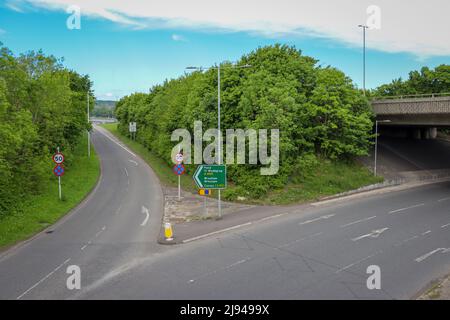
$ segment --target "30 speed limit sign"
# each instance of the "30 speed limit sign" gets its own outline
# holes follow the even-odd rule
[[[53,162],[55,162],[57,164],[62,164],[64,161],[64,155],[61,153],[56,153],[55,155],[54,153],[52,160],[53,158]]]

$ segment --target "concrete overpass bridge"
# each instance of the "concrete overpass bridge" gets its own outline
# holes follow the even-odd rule
[[[403,136],[412,136],[418,139],[422,138],[429,139],[435,138],[437,134],[437,127],[450,127],[450,93],[441,93],[437,94],[413,95],[376,98],[371,101],[372,109],[376,115],[377,120],[389,120],[390,122],[379,123],[382,128],[382,132],[390,135]]]

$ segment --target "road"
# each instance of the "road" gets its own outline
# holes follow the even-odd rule
[[[103,174],[98,188],[79,210],[57,225],[52,233],[39,236],[25,245],[9,252],[0,259],[0,298],[12,299],[288,299],[409,299],[431,281],[447,273],[450,268],[450,182],[436,183],[401,191],[357,197],[349,201],[335,201],[308,205],[287,207],[283,215],[200,240],[174,246],[162,246],[155,243],[159,231],[162,196],[156,178],[143,162],[97,130],[92,139],[102,160]],[[82,274],[82,289],[70,291],[66,287],[66,266],[74,264],[80,266]],[[369,276],[366,272],[369,265],[379,265],[381,273],[381,289],[369,290],[365,284]],[[146,214],[142,212],[142,205],[149,209],[150,217],[143,226]]]
[[[101,160],[102,173],[98,186],[87,200],[73,212],[51,228],[50,233],[41,233],[36,238],[22,246],[11,250],[0,257],[0,299],[21,299],[70,298],[74,293],[66,289],[66,267],[75,264],[81,268],[83,283],[93,283],[115,268],[138,257],[145,256],[148,251],[157,252],[158,247],[155,242],[160,229],[163,198],[161,189],[155,175],[142,160],[119,143],[102,128],[97,128],[92,135],[92,141]]]

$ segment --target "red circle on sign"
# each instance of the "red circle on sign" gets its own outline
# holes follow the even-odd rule
[[[53,169],[53,171],[54,175],[59,177],[63,175],[64,175],[65,171],[64,167],[58,164],[59,165],[56,165]]]
[[[175,165],[174,164],[173,171],[176,175],[181,175],[185,173],[185,166],[184,168],[183,164],[180,163]]]
[[[61,153],[57,153],[53,155],[52,159],[54,163],[59,164],[63,163],[65,159],[63,154]]]

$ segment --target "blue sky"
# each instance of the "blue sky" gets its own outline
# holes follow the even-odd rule
[[[260,46],[278,43],[294,45],[304,53],[320,60],[320,64],[330,65],[339,68],[352,78],[357,85],[361,87],[362,75],[362,49],[358,44],[345,41],[339,37],[292,33],[278,33],[270,34],[237,28],[226,28],[194,27],[182,24],[163,24],[159,27],[154,19],[151,27],[135,27],[96,15],[81,15],[81,29],[69,30],[66,26],[66,20],[69,15],[65,11],[29,6],[25,9],[14,8],[6,2],[6,5],[0,5],[0,41],[15,53],[42,49],[45,53],[64,58],[66,66],[92,78],[97,99],[117,99],[124,95],[137,91],[146,92],[152,85],[183,75],[185,66],[196,65],[208,66],[223,60],[233,61]],[[366,87],[372,88],[398,77],[406,77],[409,71],[426,66],[432,67],[444,63],[450,63],[450,55],[445,52],[437,54],[421,54],[413,50],[400,50],[393,52],[388,48],[370,48],[371,36],[378,30],[368,30],[367,37],[369,48],[367,52],[367,72]],[[349,28],[353,28],[352,32],[361,32],[353,23]]]

